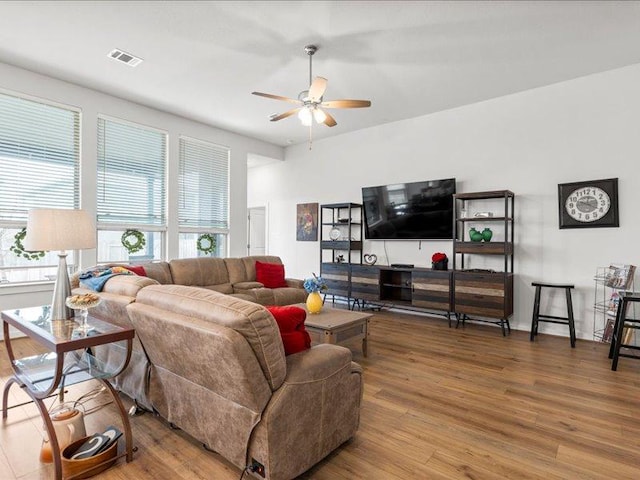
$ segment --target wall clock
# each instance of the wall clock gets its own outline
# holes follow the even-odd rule
[[[619,227],[618,206],[618,178],[558,184],[559,216],[559,228],[584,228],[607,227]]]

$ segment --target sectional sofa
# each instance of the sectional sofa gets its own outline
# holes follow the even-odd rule
[[[220,258],[204,257],[145,263],[143,266],[146,276],[128,275],[115,276],[107,281],[99,294],[102,300],[101,304],[91,310],[93,315],[128,329],[132,325],[125,307],[136,301],[137,294],[144,287],[161,284],[166,285],[171,284],[189,286],[213,291],[263,305],[286,305],[304,302],[307,295],[303,287],[303,280],[286,278],[287,287],[273,289],[265,287],[256,280],[255,265],[257,261],[265,263],[283,265],[279,256],[250,256],[238,258]],[[129,396],[140,406],[148,410],[153,408],[148,396],[147,379],[150,366],[140,340],[135,337],[130,363],[126,370],[113,382],[115,387]],[[116,365],[124,359],[122,352],[117,349],[109,349],[104,353],[107,360]],[[80,285],[79,272],[71,276],[71,285],[74,294],[93,292]]]
[[[238,258],[220,258],[204,257],[184,259],[175,259],[168,262],[153,262],[142,265],[147,278],[161,284],[172,284],[199,287],[235,296],[264,305],[286,305],[304,302],[307,295],[303,287],[303,280],[286,278],[286,286],[278,288],[269,288],[256,280],[256,263],[283,265],[279,256],[250,256]],[[119,283],[124,281],[120,278],[110,280],[105,286],[104,292],[120,291]],[[78,274],[72,277],[72,287],[79,287]]]
[[[362,388],[362,369],[352,361],[350,350],[334,345],[318,345],[297,354],[286,356],[275,319],[261,303],[303,302],[301,283],[291,282],[284,292],[265,292],[263,287],[255,284],[255,270],[251,268],[251,261],[278,262],[278,257],[246,257],[213,262],[208,259],[174,260],[168,263],[144,265],[148,277],[122,275],[111,278],[100,294],[103,301],[91,313],[108,321],[135,328],[136,337],[129,367],[115,381],[117,387],[147,409],[152,410],[240,468],[249,467],[249,475],[272,480],[288,480],[300,475],[354,435],[358,427]],[[125,350],[113,345],[97,349],[94,354],[103,361],[118,364],[125,358]],[[75,278],[75,293],[83,293]],[[232,265],[224,273],[222,266]]]

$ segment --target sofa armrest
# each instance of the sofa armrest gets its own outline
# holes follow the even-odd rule
[[[285,280],[287,284],[288,287],[299,288],[303,289],[304,287],[304,281],[299,279],[286,278]]]
[[[249,458],[254,458],[265,466],[267,479],[294,478],[301,474],[355,434],[359,425],[360,404],[362,397],[362,369],[351,361],[351,353],[347,348],[322,343],[310,349],[287,357],[287,376],[282,386],[275,391],[254,432],[249,450]]]
[[[352,359],[352,355],[350,350],[346,348],[328,344],[320,344],[297,354],[287,356],[287,375],[285,379],[285,384],[293,385],[297,384],[317,382],[322,381],[331,376],[336,374],[347,367],[351,370]]]

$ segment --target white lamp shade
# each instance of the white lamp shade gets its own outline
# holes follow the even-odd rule
[[[310,126],[312,122],[312,114],[309,108],[307,107],[303,107],[298,113],[298,118],[300,119],[303,126]]]
[[[326,113],[322,110],[318,108],[314,108],[313,113],[313,115],[315,119],[318,124],[323,123],[326,119],[327,118]]]
[[[96,248],[96,232],[91,218],[86,211],[74,209],[33,209],[28,212],[28,218],[26,235],[24,243],[25,249],[29,251],[59,251]]]

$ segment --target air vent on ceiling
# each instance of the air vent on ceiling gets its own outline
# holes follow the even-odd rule
[[[140,58],[119,49],[114,49],[107,55],[113,59],[122,62],[129,66],[134,67],[140,64],[143,60]]]

